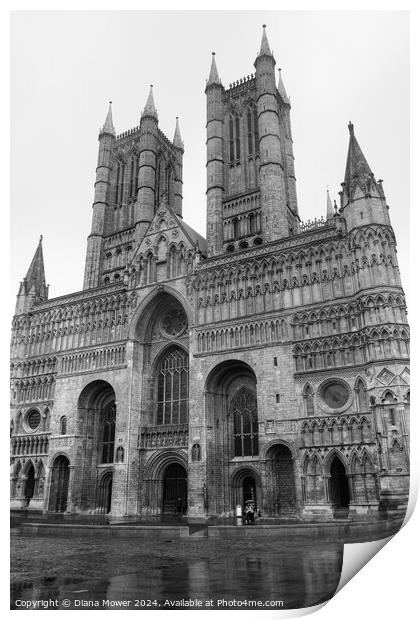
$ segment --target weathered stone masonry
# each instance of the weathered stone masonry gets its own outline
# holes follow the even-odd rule
[[[289,100],[280,74],[276,85],[274,60],[265,31],[253,73],[224,88],[213,57],[207,86],[207,240],[190,228],[182,219],[182,158],[184,148],[177,119],[173,142],[161,132],[151,89],[138,126],[116,136],[110,107],[100,135],[91,232],[88,239],[83,291],[48,300],[41,239],[26,276],[20,285],[12,327],[11,356],[11,506],[16,509],[122,515],[180,513],[192,516],[233,515],[237,506],[252,502],[265,517],[333,518],[337,514],[380,516],[405,509],[409,483],[409,331],[393,233],[382,182],[376,180],[356,139],[351,122],[348,157],[338,205],[333,206],[328,194],[326,217],[302,224],[298,214]]]

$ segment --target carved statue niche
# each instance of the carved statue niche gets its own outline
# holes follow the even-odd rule
[[[191,449],[192,455],[192,461],[195,462],[201,461],[201,449],[200,444],[196,443],[192,446],[192,451]]]

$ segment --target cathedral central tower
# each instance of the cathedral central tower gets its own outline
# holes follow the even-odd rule
[[[213,52],[211,68],[205,91],[207,96],[207,232],[209,256],[242,249],[295,234],[299,231],[299,224],[290,119],[290,103],[279,72],[278,86],[275,77],[275,60],[270,48],[264,26],[260,51],[254,63],[255,74],[249,75],[229,85],[229,89],[225,89],[219,77]]]

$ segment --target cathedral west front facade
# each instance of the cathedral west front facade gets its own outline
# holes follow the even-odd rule
[[[11,343],[11,508],[70,513],[153,516],[180,513],[193,517],[231,516],[251,498],[263,517],[331,519],[338,515],[376,517],[405,509],[409,485],[409,330],[396,253],[396,242],[381,180],[376,180],[349,123],[349,146],[339,205],[333,205],[328,195],[326,216],[302,225],[298,211],[289,100],[264,30],[253,73],[225,87],[218,76],[214,55],[205,91],[207,102],[207,233],[205,239],[184,222],[182,210],[182,167],[184,147],[177,120],[173,141],[160,130],[152,88],[138,126],[116,136],[110,107],[100,134],[91,231],[88,238],[83,290],[48,300],[41,240],[17,296]]]

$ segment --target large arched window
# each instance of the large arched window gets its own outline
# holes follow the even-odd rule
[[[235,456],[258,456],[258,422],[256,393],[246,388],[241,388],[233,398],[230,408],[230,413],[233,417],[234,451]]]
[[[102,463],[112,463],[114,459],[115,424],[116,420],[116,412],[115,403],[112,403],[107,406],[103,412],[102,427],[102,438],[101,445]]]
[[[173,347],[165,353],[160,362],[157,371],[157,409],[156,422],[159,425],[174,424],[185,424],[188,420],[188,386],[189,366],[188,353],[177,347]]]
[[[235,115],[229,118],[229,161],[240,160],[241,156],[240,149],[241,148],[240,141],[240,120],[239,116]]]
[[[258,120],[257,109],[254,107],[249,107],[247,113],[247,122],[248,144],[248,154],[250,155],[258,152],[259,148],[258,144],[259,140],[258,129]]]

